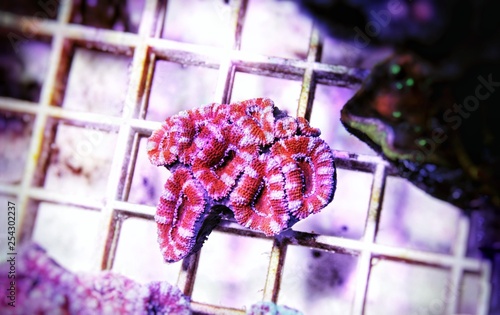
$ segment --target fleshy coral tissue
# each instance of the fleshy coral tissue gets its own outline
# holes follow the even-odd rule
[[[279,110],[269,98],[258,98],[230,104],[211,104],[195,109],[182,112],[166,119],[162,126],[149,137],[147,147],[149,159],[155,166],[164,166],[173,173],[165,184],[155,217],[158,228],[158,239],[163,256],[167,262],[175,262],[200,249],[206,237],[219,222],[222,211],[229,211],[238,223],[246,227],[263,232],[268,236],[276,235],[302,219],[319,211],[332,201],[336,186],[336,173],[333,154],[329,146],[319,136],[321,131],[311,127],[306,119],[292,117]]]

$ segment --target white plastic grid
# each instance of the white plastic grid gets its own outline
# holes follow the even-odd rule
[[[30,27],[35,37],[51,38],[51,55],[48,71],[38,104],[7,98],[0,98],[0,110],[34,115],[33,132],[22,180],[19,185],[0,184],[0,194],[15,196],[18,202],[18,209],[21,214],[18,233],[21,240],[31,239],[36,218],[36,202],[47,202],[99,210],[100,229],[107,231],[99,241],[101,269],[112,269],[122,224],[126,217],[138,217],[152,220],[155,211],[154,207],[127,203],[137,157],[140,137],[148,136],[160,124],[146,120],[148,95],[156,60],[163,59],[186,65],[195,65],[219,70],[214,101],[224,103],[230,100],[236,71],[301,81],[301,90],[296,115],[310,119],[316,83],[337,86],[354,86],[361,81],[366,72],[358,69],[320,63],[322,41],[316,28],[311,33],[307,57],[303,60],[272,57],[240,51],[242,31],[248,0],[231,0],[231,28],[223,48],[183,43],[160,38],[167,6],[165,1],[147,0],[137,34],[95,28],[69,23],[73,8],[72,1],[60,1],[56,20],[41,20],[29,17],[20,17],[7,13],[0,13],[0,27],[20,32]],[[465,257],[469,223],[465,217],[460,220],[456,242],[451,255],[387,246],[375,242],[387,176],[395,173],[386,162],[378,157],[334,150],[337,167],[346,169],[371,173],[373,177],[368,213],[363,237],[359,240],[293,231],[289,231],[274,239],[262,299],[277,301],[288,246],[297,245],[355,256],[358,260],[356,271],[356,289],[350,315],[364,314],[371,269],[375,259],[394,260],[449,270],[450,280],[444,314],[456,314],[460,284],[465,273],[479,274],[481,281],[477,314],[482,315],[488,313],[490,267],[487,262]],[[55,123],[61,123],[117,131],[116,145],[104,199],[70,196],[39,187],[39,182],[43,180],[47,155],[43,153],[53,135]],[[122,116],[117,117],[89,112],[77,112],[59,106],[64,94],[64,85],[71,52],[75,45],[133,56]],[[176,283],[187,296],[192,295],[200,256],[199,252],[184,260]],[[198,314],[244,314],[244,310],[193,301],[192,308]],[[231,222],[222,222],[216,231],[248,237],[265,238],[262,234],[245,229]]]

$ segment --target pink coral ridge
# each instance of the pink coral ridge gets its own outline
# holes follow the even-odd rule
[[[269,98],[258,98],[232,104],[212,104],[180,113],[166,119],[161,128],[153,132],[148,140],[147,151],[152,164],[166,167],[173,173],[166,183],[158,205],[155,219],[158,225],[158,239],[165,261],[172,262],[180,260],[202,245],[198,244],[204,240],[199,234],[214,205],[222,205],[229,208],[239,224],[262,232],[269,236],[277,234],[291,226],[299,220],[319,211],[332,201],[336,185],[336,174],[332,151],[324,141],[319,138],[320,131],[310,126],[304,118],[292,118],[279,110]]]
[[[164,282],[153,282],[146,285],[142,285],[116,273],[103,272],[96,275],[84,274],[74,274],[64,269],[51,259],[41,247],[33,243],[29,243],[22,247],[17,254],[15,278],[9,279],[5,276],[0,277],[0,290],[8,294],[3,294],[0,303],[0,314],[7,315],[46,314],[156,314],[191,314],[189,302],[178,289]],[[0,274],[6,275],[10,268],[10,263],[6,262],[0,265]],[[12,286],[11,281],[15,282]]]

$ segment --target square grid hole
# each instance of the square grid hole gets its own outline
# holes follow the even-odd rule
[[[42,37],[38,38],[29,39],[23,36],[21,32],[3,32],[0,29],[0,80],[2,83],[0,86],[0,97],[5,97],[33,102],[39,101],[42,86],[47,74],[48,67],[51,50],[51,46],[47,38]]]
[[[43,187],[44,189],[62,194],[68,194],[73,196],[84,197],[97,200],[101,200],[105,197],[111,165],[113,157],[113,150],[116,144],[117,136],[116,131],[106,131],[89,125],[85,127],[69,125],[63,122],[55,122],[55,135],[53,139],[49,138],[45,140],[50,141],[48,148],[49,156],[44,174]]]
[[[10,112],[6,112],[0,111],[0,182],[8,184],[18,184],[22,181],[23,171],[27,159],[31,135],[32,135],[34,118],[33,115]]]
[[[209,68],[193,66],[189,66],[160,59],[155,62],[155,66],[148,103],[146,118],[149,120],[162,121],[171,116],[176,114],[180,111],[185,110],[192,109],[201,105],[211,103],[214,97],[218,74],[216,70]]]
[[[83,112],[97,113],[106,115],[119,116],[122,112],[125,99],[125,92],[127,89],[129,76],[128,75],[131,61],[130,57],[75,47],[68,76],[62,107]]]

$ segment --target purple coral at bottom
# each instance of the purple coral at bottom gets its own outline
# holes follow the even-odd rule
[[[30,243],[21,247],[15,259],[15,278],[0,277],[0,290],[8,293],[0,298],[0,313],[4,315],[50,314],[172,314],[187,315],[191,314],[189,301],[178,289],[164,282],[154,282],[144,285],[138,283],[121,275],[110,272],[103,272],[96,274],[73,274],[62,267],[49,257],[44,249],[35,243]],[[10,261],[0,264],[0,274],[7,275],[11,269]]]
[[[277,305],[272,302],[260,302],[251,306],[251,308],[247,311],[247,315],[303,315],[303,313],[294,309],[290,308],[286,306]]]

